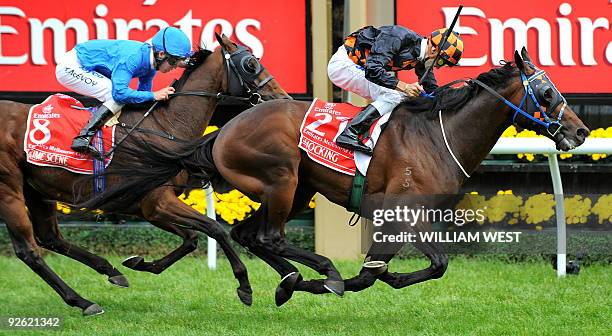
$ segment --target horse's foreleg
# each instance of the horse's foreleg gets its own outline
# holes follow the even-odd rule
[[[141,208],[145,217],[153,223],[173,223],[187,229],[200,231],[217,241],[231,264],[234,275],[239,282],[239,286],[237,290],[238,295],[242,302],[248,305],[252,304],[252,290],[248,279],[248,275],[246,267],[240,259],[238,254],[230,244],[228,235],[223,229],[219,223],[201,214],[196,210],[182,202],[175,196],[172,188],[163,188],[152,192],[145,198],[141,204]]]
[[[158,220],[160,215],[156,214],[152,216],[145,215],[145,219],[155,226],[170,233],[174,234],[182,238],[182,244],[168,254],[156,260],[149,262],[145,261],[143,257],[137,255],[128,258],[123,261],[124,266],[134,270],[153,273],[160,274],[176,262],[197,249],[198,241],[198,235],[196,231],[181,227],[174,224],[167,220]],[[141,209],[155,209],[157,202],[164,202],[165,197],[177,198],[172,194],[171,196],[161,192],[155,197],[146,197],[141,203]],[[167,202],[174,202],[172,200]],[[150,213],[151,211],[145,212]]]
[[[421,242],[412,244],[426,256],[430,259],[431,264],[428,268],[410,273],[392,273],[387,271],[376,277],[396,289],[403,288],[407,286],[432,279],[437,279],[443,277],[448,265],[448,259],[441,249],[438,244],[429,242]]]
[[[32,188],[26,185],[24,191],[25,199],[33,226],[35,238],[39,245],[47,249],[71,258],[84,264],[99,273],[108,276],[108,281],[112,284],[121,287],[128,287],[129,283],[122,273],[110,264],[107,260],[88,251],[65,240],[61,235],[59,229],[55,206],[56,202],[46,202],[39,193]]]
[[[433,242],[418,241],[419,237],[418,232],[431,231],[431,227],[430,223],[419,222],[416,226],[404,226],[405,229],[411,233],[416,233],[417,241],[412,244],[427,257],[428,257],[431,263],[429,267],[425,269],[409,273],[393,273],[388,271],[387,264],[398,251],[403,247],[404,243],[394,243],[394,244],[378,242],[374,241],[369,250],[368,256],[364,265],[370,264],[382,261],[382,265],[375,268],[369,268],[370,272],[374,274],[378,280],[382,281],[397,289],[421,282],[442,277],[446,270],[448,263],[448,259],[438,244]],[[393,232],[394,235],[399,232]]]
[[[155,274],[160,274],[179,260],[197,249],[198,243],[198,235],[196,231],[185,229],[165,221],[158,221],[149,219],[148,221],[156,227],[181,237],[183,241],[178,247],[166,255],[158,259],[148,262],[141,256],[136,255],[126,258],[122,263],[122,265],[136,271],[149,272]]]

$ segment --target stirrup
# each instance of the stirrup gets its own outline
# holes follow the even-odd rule
[[[92,156],[93,159],[104,162],[105,157],[104,156],[104,155],[97,150],[94,146],[90,145],[88,149],[88,153]]]
[[[365,145],[360,142],[362,141],[353,139],[343,134],[341,134],[336,140],[336,144],[341,147],[344,148],[355,151],[357,151],[370,155],[373,153],[372,149]]]

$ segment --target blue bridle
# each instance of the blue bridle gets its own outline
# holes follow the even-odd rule
[[[515,110],[512,120],[514,124],[516,116],[520,113],[528,119],[544,127],[552,138],[555,136],[563,126],[560,122],[567,106],[567,102],[547,76],[544,70],[540,70],[528,77],[522,72],[520,74],[525,93],[518,108],[510,102],[504,99],[504,102],[509,106]],[[539,102],[532,86],[534,81],[540,77],[544,77],[554,90],[557,95],[561,97],[563,105],[560,110],[557,116],[554,120],[548,115]],[[527,97],[529,97],[543,117],[538,119],[534,114],[531,114],[521,109],[527,100]],[[550,110],[554,111],[554,110],[558,104],[554,104],[550,103]],[[545,80],[538,79],[542,82]],[[553,131],[550,130],[554,127]]]
[[[480,86],[510,107],[515,111],[512,118],[512,122],[514,125],[516,117],[520,114],[529,120],[545,128],[551,137],[555,137],[562,128],[561,120],[567,106],[567,102],[547,76],[544,70],[538,70],[528,78],[521,70],[520,75],[524,90],[524,94],[518,107],[495,91],[487,85],[476,79],[454,81],[444,86],[450,86],[460,82],[472,82]],[[559,104],[563,104],[556,119],[552,119],[544,110],[537,97],[540,96],[540,99],[545,99],[544,95],[549,90],[554,90],[555,96],[550,98],[549,110],[554,111]],[[538,109],[532,113],[525,111],[530,101]],[[435,98],[433,92],[429,94],[425,93],[421,93],[422,97]],[[535,117],[537,112],[541,113],[542,117]],[[533,64],[526,62],[535,69],[537,69]]]

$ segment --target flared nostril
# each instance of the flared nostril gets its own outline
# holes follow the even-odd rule
[[[590,131],[588,129],[584,128],[579,128],[577,131],[577,136],[582,139],[586,139],[590,133]]]

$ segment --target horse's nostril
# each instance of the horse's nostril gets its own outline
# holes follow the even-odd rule
[[[583,139],[585,139],[590,133],[588,129],[584,128],[579,128],[577,131],[577,136]]]

